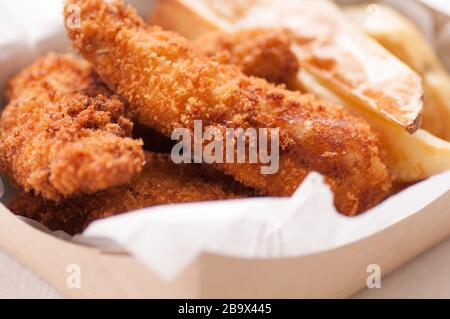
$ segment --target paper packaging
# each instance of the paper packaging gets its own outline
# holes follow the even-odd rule
[[[155,207],[93,223],[84,234],[66,241],[28,225],[8,211],[4,206],[0,206],[0,249],[13,256],[36,272],[65,295],[71,297],[330,297],[347,297],[364,287],[373,265],[380,268],[383,276],[450,235],[450,171],[420,183],[393,197],[370,211],[356,218],[346,218],[337,213],[332,204],[332,195],[319,174],[312,173],[291,199],[266,198]],[[2,87],[12,73],[33,61],[36,56],[52,50],[64,51],[67,46],[63,31],[62,21],[57,18],[61,11],[61,4],[50,0],[42,2],[45,19],[39,21],[40,13],[26,9],[28,0],[7,4],[9,13],[22,14],[21,19],[0,22],[9,24],[4,30],[14,30],[0,38],[0,65],[3,71],[0,80]],[[81,288],[73,288],[71,274],[80,270]],[[24,24],[17,28],[11,27],[27,20],[26,14],[34,17],[34,23]],[[7,202],[11,189],[4,178],[6,193],[1,202]]]

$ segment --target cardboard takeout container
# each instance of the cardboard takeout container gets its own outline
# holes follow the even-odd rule
[[[297,258],[271,259],[242,259],[204,253],[185,269],[175,280],[167,283],[130,255],[118,253],[106,253],[97,248],[90,248],[65,241],[31,227],[9,212],[4,206],[0,206],[0,249],[9,254],[38,274],[65,296],[79,298],[148,298],[301,298],[320,297],[333,298],[348,297],[366,286],[368,276],[367,267],[372,264],[380,265],[383,276],[450,236],[450,192],[410,217],[374,235],[336,249]],[[72,288],[66,283],[69,279],[68,267],[73,264],[81,266],[81,288]]]

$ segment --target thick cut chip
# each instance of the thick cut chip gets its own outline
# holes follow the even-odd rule
[[[450,142],[450,76],[441,63],[435,52],[426,39],[414,24],[395,10],[383,5],[378,5],[372,9],[364,5],[345,7],[345,12],[350,19],[354,21],[368,34],[401,60],[421,75],[424,87],[424,103],[425,101],[423,123],[422,128],[435,135]]]
[[[407,183],[414,182],[425,179],[433,175],[450,170],[450,143],[444,141],[421,129],[411,135],[401,129],[385,120],[375,113],[359,109],[349,101],[343,100],[325,87],[315,78],[302,70],[298,77],[298,85],[302,86],[303,90],[316,95],[323,99],[339,104],[345,107],[353,113],[364,117],[371,126],[375,128],[380,134],[380,140],[387,153],[388,167],[396,180],[401,183]]]

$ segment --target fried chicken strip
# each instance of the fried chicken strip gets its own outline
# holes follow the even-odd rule
[[[1,115],[0,124],[0,155],[2,170],[6,172],[17,186],[27,192],[31,191],[51,200],[60,200],[66,197],[92,193],[129,182],[134,175],[140,171],[144,163],[144,157],[141,141],[131,139],[132,122],[124,117],[125,107],[121,100],[100,83],[92,69],[85,61],[81,61],[69,55],[49,54],[21,72],[10,83],[7,92],[9,103]]]
[[[59,203],[42,199],[42,197],[22,192],[16,195],[9,204],[10,209],[15,213],[35,220],[43,224],[52,230],[63,230],[70,234],[80,233],[92,221],[128,212],[146,207],[167,204],[183,203],[216,200],[243,198],[253,196],[254,192],[225,177],[215,175],[210,178],[210,172],[204,172],[202,167],[197,165],[177,165],[173,163],[168,155],[152,153],[146,153],[146,164],[141,173],[136,176],[129,185],[115,187],[90,195],[86,195],[76,198],[72,198]]]
[[[212,32],[198,39],[194,43],[194,47],[201,53],[214,59],[223,64],[233,64],[239,67],[243,73],[249,76],[253,76],[263,78],[272,83],[288,85],[296,76],[299,69],[299,63],[297,57],[291,50],[293,42],[291,35],[287,31],[280,30],[260,29],[259,28],[243,30],[235,33],[217,32]]]
[[[292,40],[291,36],[286,32],[282,30],[256,29],[247,29],[238,33],[212,32],[196,40],[194,45],[199,52],[204,55],[212,58],[219,63],[226,64],[233,64],[239,67],[245,75],[263,78],[273,83],[290,85],[291,81],[295,80],[299,69],[299,65],[298,60],[291,50]],[[143,139],[144,143],[144,149],[149,151],[169,153],[174,145],[174,142],[150,128],[134,122],[133,137]]]
[[[377,138],[364,121],[350,115],[341,107],[319,100],[313,96],[289,91],[270,84],[265,80],[245,76],[236,66],[220,64],[198,53],[187,40],[173,33],[149,26],[140,18],[132,8],[116,0],[112,4],[99,0],[70,0],[65,3],[80,5],[81,27],[66,29],[73,45],[94,67],[103,80],[130,103],[130,110],[139,122],[155,129],[167,136],[176,128],[193,128],[193,120],[203,120],[203,126],[223,130],[227,127],[280,128],[280,169],[276,175],[260,175],[260,165],[250,164],[219,164],[219,168],[244,184],[258,189],[262,195],[290,196],[310,171],[317,171],[323,174],[334,192],[336,207],[346,215],[354,215],[375,205],[387,195],[391,184],[391,180],[378,148]],[[66,20],[71,15],[66,6]]]

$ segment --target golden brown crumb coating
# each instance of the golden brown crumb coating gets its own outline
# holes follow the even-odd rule
[[[289,85],[295,78],[299,70],[299,63],[295,54],[291,51],[292,43],[292,38],[288,32],[281,30],[259,29],[249,29],[240,31],[235,33],[215,32],[210,33],[196,40],[194,43],[195,48],[201,53],[214,59],[223,64],[233,64],[239,67],[245,75],[263,78],[272,83]]]
[[[115,187],[90,195],[85,195],[78,198],[72,198],[59,203],[45,200],[38,196],[22,192],[14,197],[9,206],[14,213],[33,219],[43,224],[52,230],[63,230],[71,234],[80,233],[91,221],[143,208],[157,205],[243,198],[253,196],[254,192],[223,176],[209,171],[204,172],[203,167],[191,164],[183,165],[173,164],[168,155],[150,153],[146,153],[146,164],[141,172],[128,185]]]
[[[99,0],[70,0],[65,3],[79,5],[81,10],[81,28],[67,28],[72,44],[92,65],[105,82],[128,101],[131,111],[138,121],[157,130],[167,136],[177,127],[193,129],[193,120],[203,120],[203,126],[223,131],[227,127],[280,128],[280,171],[275,175],[260,175],[260,164],[224,164],[217,167],[244,184],[258,189],[262,195],[290,196],[310,171],[317,171],[323,174],[334,192],[336,206],[343,214],[352,215],[361,212],[377,204],[388,194],[391,183],[390,176],[379,152],[377,137],[363,120],[350,115],[341,107],[319,100],[313,96],[290,91],[275,86],[262,79],[245,76],[237,66],[221,64],[198,53],[187,40],[177,35],[146,24],[133,9],[119,1],[107,2]]]
[[[11,81],[7,93],[9,103],[3,111],[0,121],[0,156],[2,168],[12,179],[17,186],[27,192],[32,191],[50,200],[60,200],[65,197],[94,192],[129,182],[134,175],[140,171],[144,163],[144,157],[141,141],[131,139],[132,122],[124,117],[125,107],[121,100],[110,92],[104,85],[98,82],[92,68],[85,62],[68,55],[49,54],[21,72]]]

